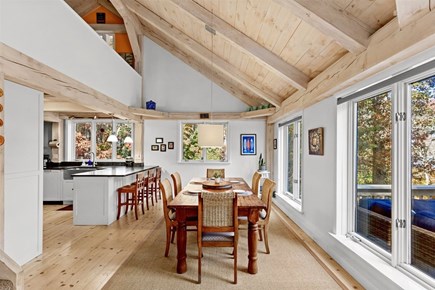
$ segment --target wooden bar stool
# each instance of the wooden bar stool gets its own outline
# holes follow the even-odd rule
[[[156,203],[157,203],[158,199],[158,193],[160,196],[160,200],[161,198],[160,188],[161,176],[161,168],[159,167],[157,167],[154,174],[153,172],[149,177],[149,182],[151,190],[151,195],[154,195]]]
[[[137,210],[138,205],[140,204],[142,208],[142,212],[144,215],[144,193],[145,189],[144,187],[145,181],[145,177],[143,173],[136,174],[136,182],[130,185],[126,185],[117,189],[118,195],[118,204],[117,219],[119,219],[121,211],[122,206],[126,206],[125,213],[126,215],[130,205],[132,210],[133,208],[135,212],[136,221],[138,219]]]

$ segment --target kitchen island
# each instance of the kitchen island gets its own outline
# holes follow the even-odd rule
[[[115,221],[117,216],[117,189],[125,185],[131,184],[135,179],[137,173],[148,171],[153,171],[159,166],[124,167],[126,166],[105,166],[104,169],[81,173],[73,174],[74,186],[73,215],[73,225],[108,225]]]

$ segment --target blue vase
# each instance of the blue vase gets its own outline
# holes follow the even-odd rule
[[[155,110],[156,108],[156,103],[154,101],[150,100],[151,101],[146,102],[146,109],[151,110]]]

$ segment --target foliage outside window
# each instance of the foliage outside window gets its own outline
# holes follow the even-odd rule
[[[118,121],[115,121],[115,132],[118,138],[118,142],[114,143],[105,141],[112,132],[112,120],[103,120],[91,121],[75,121],[75,135],[73,148],[75,149],[74,156],[76,160],[88,159],[90,152],[96,152],[96,159],[101,161],[104,160],[108,161],[111,160],[122,160],[132,155],[132,144],[124,143],[124,139],[128,136],[132,137],[133,129],[132,124]]]
[[[435,275],[435,251],[433,246],[435,239],[435,95],[435,77],[433,73],[428,78],[408,78],[410,82],[399,82],[384,89],[351,101],[350,111],[353,116],[353,163],[351,180],[354,180],[351,192],[353,205],[350,211],[354,219],[352,231],[362,237],[364,243],[372,247],[376,252],[380,248],[389,253],[392,261],[397,261],[398,266],[412,266],[434,279]],[[395,245],[398,250],[393,252]],[[393,139],[393,132],[397,133]]]
[[[221,123],[224,127],[224,147],[216,147],[202,148],[198,146],[198,123],[182,123],[181,128],[182,134],[182,161],[187,162],[224,162],[228,161],[227,152],[227,145],[228,127],[227,123]]]

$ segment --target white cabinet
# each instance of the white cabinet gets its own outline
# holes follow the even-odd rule
[[[65,203],[65,201],[69,201],[72,202],[74,198],[73,190],[73,184],[74,184],[73,180],[64,180],[63,182],[62,195],[62,199]]]
[[[63,177],[62,178],[63,171],[61,170],[44,170],[43,177],[43,200],[46,201],[58,201],[62,200],[62,188],[61,184]]]

